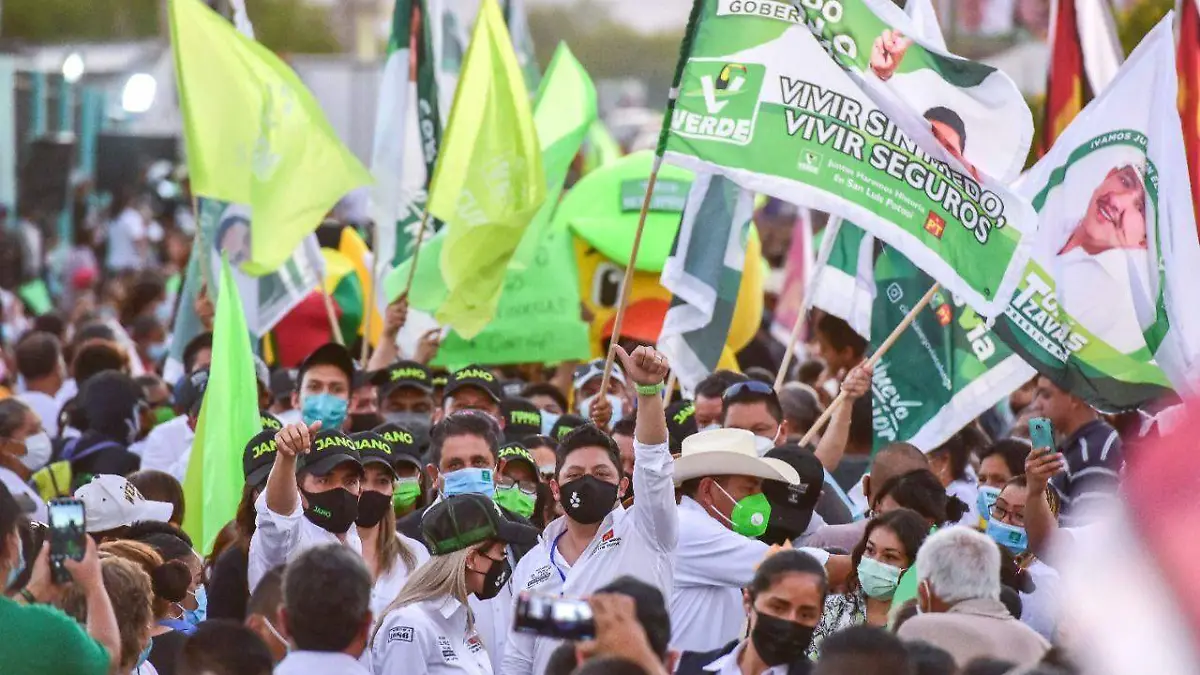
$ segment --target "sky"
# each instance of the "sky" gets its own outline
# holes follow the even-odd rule
[[[588,4],[611,8],[613,16],[623,20],[640,30],[653,32],[665,29],[681,28],[685,25],[692,0],[589,0]],[[530,6],[545,5],[572,5],[575,0],[525,0]]]

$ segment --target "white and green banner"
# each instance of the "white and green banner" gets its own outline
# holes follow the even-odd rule
[[[1001,314],[1027,261],[1030,243],[1026,235],[1037,223],[1031,207],[999,182],[1015,175],[1029,148],[1032,126],[1029,110],[1013,82],[995,68],[962,59],[909,36],[919,30],[901,10],[882,0],[799,0],[795,5],[771,0],[696,0],[684,45],[672,104],[668,110],[660,149],[670,162],[695,170],[721,172],[745,188],[843,216],[894,246],[985,316]]]
[[[875,295],[874,273],[873,268],[876,239],[861,229],[832,216],[824,231],[820,255],[812,284],[812,305],[847,322],[850,327],[865,338],[870,339],[872,307]]]
[[[1106,412],[1133,408],[1174,388],[1182,394],[1194,391],[1193,381],[1200,358],[1200,247],[1197,237],[1181,128],[1175,106],[1177,91],[1174,46],[1170,15],[1146,36],[1103,94],[1092,101],[1058,139],[1053,149],[1021,180],[1020,191],[1032,200],[1041,220],[1032,258],[1008,309],[996,325],[997,333],[1042,374]]]

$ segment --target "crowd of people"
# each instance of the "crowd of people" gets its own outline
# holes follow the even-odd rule
[[[778,392],[767,370],[716,371],[687,400],[664,390],[671,364],[650,345],[621,341],[604,391],[604,361],[525,368],[466,367],[448,372],[399,354],[393,339],[407,319],[404,299],[388,308],[383,343],[363,364],[342,344],[322,344],[293,369],[256,364],[261,431],[243,444],[241,503],[210,549],[184,532],[184,482],[212,359],[213,334],[203,332],[185,345],[183,378],[169,384],[161,376],[165,350],[130,339],[163,300],[142,290],[122,320],[82,311],[68,320],[53,312],[32,319],[4,342],[9,394],[0,404],[0,569],[8,590],[0,600],[0,670],[6,673],[214,675],[275,673],[470,674],[674,673],[703,675],[1076,673],[1055,551],[1060,540],[1088,531],[1115,499],[1124,460],[1122,435],[1102,416],[1046,379],[1036,379],[931,452],[897,442],[871,452],[871,368],[865,365],[863,341],[834,316],[817,316],[810,357]],[[62,497],[82,501],[86,534],[75,556],[49,554],[57,533],[47,514]],[[1028,421],[1048,418],[1058,438],[1052,446],[1032,448]],[[810,445],[799,442],[838,393],[847,397]]]

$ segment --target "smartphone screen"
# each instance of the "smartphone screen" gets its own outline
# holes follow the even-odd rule
[[[584,600],[580,599],[523,592],[518,596],[514,626],[517,631],[571,641],[591,639],[595,637],[594,619],[590,605]]]
[[[49,518],[48,531],[50,546],[49,556],[53,579],[59,584],[70,580],[69,574],[62,563],[68,558],[78,561],[83,559],[86,549],[85,509],[82,501],[75,499],[55,499],[48,506]]]
[[[1031,445],[1034,450],[1039,450],[1043,448],[1049,448],[1054,451],[1055,445],[1052,425],[1049,419],[1042,417],[1030,418],[1029,425]]]

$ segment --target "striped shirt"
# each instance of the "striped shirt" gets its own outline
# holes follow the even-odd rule
[[[1052,482],[1062,500],[1061,522],[1063,526],[1076,527],[1089,523],[1089,513],[1115,497],[1124,463],[1122,444],[1118,432],[1102,420],[1096,419],[1077,429],[1060,447],[1067,464],[1066,470],[1054,478]]]

